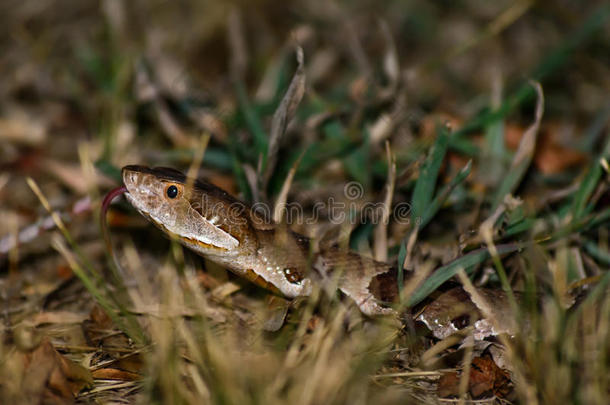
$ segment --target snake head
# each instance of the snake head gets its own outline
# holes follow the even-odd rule
[[[122,179],[127,190],[126,198],[137,210],[171,237],[177,238],[180,242],[205,254],[226,254],[236,251],[240,243],[234,230],[239,230],[239,212],[228,210],[227,203],[222,198],[223,191],[209,184],[198,181],[188,181],[185,175],[176,170],[168,168],[153,168],[132,165],[122,168]],[[233,223],[229,223],[232,218]]]

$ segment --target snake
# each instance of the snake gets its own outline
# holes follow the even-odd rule
[[[316,244],[309,238],[270,220],[247,204],[220,188],[202,179],[193,179],[173,168],[130,165],[123,167],[121,174],[124,186],[108,194],[107,199],[122,193],[134,208],[168,236],[201,256],[218,264],[238,275],[276,294],[289,298],[309,296],[317,285],[330,290],[338,290],[356,304],[362,313],[368,316],[386,315],[396,313],[391,305],[397,301],[398,293],[397,272],[394,266],[364,256],[354,251],[333,246],[322,246],[312,249]]]
[[[331,293],[337,290],[354,302],[365,316],[401,315],[399,301],[399,281],[396,267],[330,243],[316,243],[313,239],[293,231],[284,224],[275,223],[249,205],[217,186],[200,178],[190,178],[174,168],[129,165],[122,168],[121,175],[124,185],[110,191],[103,201],[101,212],[105,213],[113,198],[123,193],[132,206],[169,237],[203,257],[271,292],[289,299],[310,296],[317,286]],[[483,318],[476,299],[457,287],[444,292],[432,303],[423,309],[415,318],[427,326],[437,338],[441,339],[472,322],[477,330],[475,338],[480,339],[500,333],[512,333],[512,327],[495,328],[484,321],[479,327],[475,322]],[[499,291],[479,289],[496,312],[495,318],[502,319],[508,307],[506,296]]]

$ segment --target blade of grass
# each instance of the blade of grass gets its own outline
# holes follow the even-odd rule
[[[265,160],[267,154],[268,144],[267,136],[262,124],[260,118],[250,102],[244,85],[241,81],[234,85],[242,116],[243,115],[245,122],[253,137],[255,148],[258,154],[263,156]]]
[[[468,177],[471,171],[472,165],[472,160],[468,160],[470,161],[451,179],[450,183],[444,186],[437,194],[427,208],[422,217],[419,225],[420,229],[424,227],[433,218],[454,189]]]
[[[343,158],[343,164],[350,177],[362,184],[366,189],[371,185],[371,177],[370,162],[371,158],[370,149],[370,140],[367,129],[363,129],[363,133],[365,137],[357,148]]]
[[[495,211],[507,194],[514,192],[520,183],[529,167],[534,155],[538,131],[544,110],[544,98],[541,86],[536,82],[532,82],[532,85],[536,90],[538,97],[538,101],[536,106],[535,119],[534,123],[526,130],[520,142],[519,147],[516,153],[506,176],[498,188],[492,201],[491,211]]]
[[[289,172],[285,180],[280,193],[277,198],[274,208],[273,215],[273,221],[277,223],[282,223],[283,215],[286,210],[286,205],[288,194],[292,184],[293,179],[303,155],[304,150],[299,157],[294,163]],[[291,218],[287,218],[287,222],[291,220]]]
[[[450,136],[449,129],[445,127],[438,129],[438,136],[426,159],[423,164],[413,192],[411,211],[411,218],[413,223],[420,223],[433,198],[440,169],[444,158],[448,148]]]
[[[113,323],[140,345],[147,344],[147,339],[141,328],[135,319],[127,310],[124,314],[122,310],[117,311],[116,307],[105,297],[109,296],[96,286],[100,283],[93,280],[85,269],[81,266],[65,244],[59,237],[53,238],[53,244],[57,251],[64,257],[71,269],[83,284],[87,290],[94,298],[108,316],[112,319]],[[125,316],[128,321],[124,323],[124,317],[117,315],[117,312]]]
[[[586,252],[601,263],[607,266],[610,266],[610,252],[601,248],[598,244],[591,240],[587,240],[584,244],[584,248]]]
[[[72,260],[73,270],[76,275],[95,298],[102,297],[100,304],[107,312],[113,321],[138,344],[147,344],[147,339],[135,317],[131,314],[120,300],[118,295],[106,289],[105,296],[97,287],[97,285],[105,285],[104,281],[92,264],[82,252],[66,227],[58,213],[53,210],[48,201],[34,180],[28,177],[27,182],[42,204],[50,215],[63,236],[77,256],[79,261],[83,263],[84,267],[80,266],[76,260]],[[126,319],[127,323],[124,323],[116,314],[114,309],[104,297],[109,297],[115,304],[118,308],[118,312]],[[59,250],[63,254],[68,253],[66,260],[73,258],[67,249]],[[61,249],[63,244],[59,243],[57,246]]]
[[[603,168],[601,162],[602,159],[610,159],[610,138],[608,138],[604,147],[601,152],[592,162],[585,176],[581,181],[578,191],[575,193],[571,209],[572,221],[577,221],[590,212],[591,207],[587,208],[587,203],[594,191],[603,173]]]
[[[555,242],[571,234],[585,231],[596,228],[601,225],[606,225],[610,219],[610,208],[600,211],[600,212],[583,217],[575,221],[573,221],[557,229],[552,234],[540,239],[547,243]]]
[[[492,256],[487,248],[481,248],[465,255],[437,269],[413,294],[408,301],[408,306],[412,307],[420,302],[433,292],[445,282],[457,274],[460,269],[464,269],[469,274],[477,265],[482,263]],[[517,251],[523,248],[526,244],[520,243],[497,245],[497,254],[502,255],[512,253]]]
[[[297,108],[302,99],[305,92],[305,74],[302,47],[297,47],[297,60],[298,64],[297,69],[287,90],[280,104],[273,115],[266,159],[261,167],[265,174],[259,173],[259,180],[262,176],[262,188],[264,194],[269,181],[274,171],[281,139],[285,132],[288,125],[294,116]]]
[[[485,128],[485,143],[481,149],[480,162],[480,168],[478,176],[481,182],[487,186],[497,187],[498,183],[502,177],[508,163],[505,145],[505,124],[504,119],[489,123]],[[502,80],[500,74],[496,73],[493,78],[490,108],[496,110],[502,105]]]
[[[374,258],[379,261],[387,261],[388,252],[387,233],[388,223],[394,192],[396,173],[396,167],[395,158],[391,150],[389,141],[386,141],[386,153],[388,164],[388,173],[385,188],[385,194],[382,209],[382,213],[381,218],[377,218],[378,223],[376,225],[375,229]]]

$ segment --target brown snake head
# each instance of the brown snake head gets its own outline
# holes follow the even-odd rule
[[[311,291],[311,281],[303,276],[303,268],[306,258],[292,233],[283,234],[287,238],[280,238],[272,223],[267,223],[248,206],[216,186],[200,180],[189,179],[179,171],[168,168],[151,168],[144,166],[125,166],[122,171],[123,182],[127,190],[126,197],[135,208],[168,235],[194,251],[224,266],[258,285],[289,297],[308,295]],[[283,244],[278,242],[287,239]]]
[[[230,202],[220,201],[214,197],[214,193],[205,193],[205,188],[214,186],[197,183],[189,184],[183,174],[173,169],[165,168],[150,168],[143,166],[125,166],[122,171],[123,181],[127,189],[126,198],[136,209],[161,229],[184,244],[204,254],[217,254],[228,255],[237,254],[240,243],[240,218],[234,215],[230,217]],[[227,224],[231,218],[235,219],[232,224]],[[218,194],[218,190],[213,190]]]

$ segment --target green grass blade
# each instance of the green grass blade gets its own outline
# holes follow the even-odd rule
[[[603,173],[603,169],[601,163],[600,163],[602,159],[610,160],[610,138],[609,138],[601,153],[591,163],[591,165],[587,173],[582,181],[578,190],[574,196],[574,198],[571,209],[572,218],[573,222],[578,220],[588,213],[587,204],[597,185],[600,180]]]
[[[412,199],[411,216],[413,223],[417,223],[423,219],[424,214],[428,209],[433,198],[440,169],[448,148],[450,136],[449,129],[442,127],[438,132],[438,136],[423,165],[415,186]]]
[[[445,185],[437,194],[433,200],[429,205],[421,218],[421,222],[419,225],[420,229],[424,227],[433,218],[455,188],[465,180],[471,172],[472,164],[472,160],[470,160],[451,180],[449,184]]]
[[[240,108],[246,123],[253,137],[255,148],[258,154],[266,158],[268,143],[267,136],[262,124],[260,118],[250,102],[248,98],[246,90],[243,83],[236,83],[235,88]]]
[[[409,299],[408,306],[414,306],[420,302],[433,292],[445,282],[457,274],[460,269],[464,269],[468,273],[474,270],[475,266],[482,263],[492,256],[486,247],[471,252],[437,269],[431,275],[414,293]],[[519,250],[523,248],[524,244],[508,244],[495,246],[499,255],[511,253]]]

